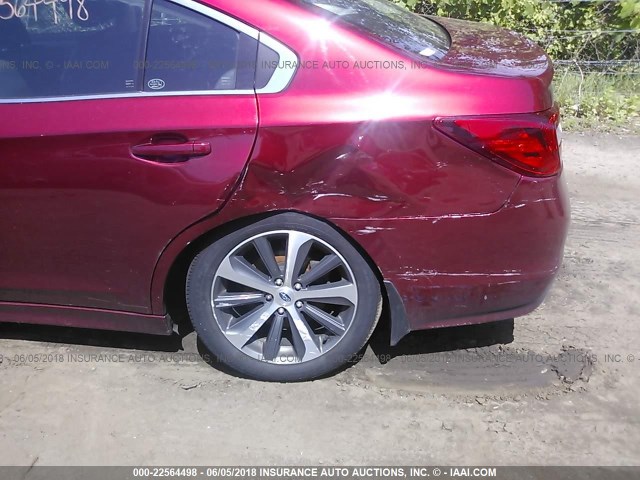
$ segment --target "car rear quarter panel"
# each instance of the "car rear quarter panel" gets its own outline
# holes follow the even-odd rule
[[[464,322],[470,318],[536,303],[544,294],[560,263],[568,219],[562,179],[530,180],[497,165],[433,130],[432,123],[437,116],[524,113],[546,110],[552,106],[547,80],[536,77],[526,78],[476,75],[429,67],[413,68],[409,58],[347,30],[328,27],[326,22],[284,0],[270,0],[257,9],[253,3],[218,0],[217,5],[225,11],[242,18],[293,48],[301,61],[317,61],[311,68],[299,68],[289,88],[280,95],[259,95],[260,125],[254,154],[239,188],[219,215],[206,220],[176,240],[160,263],[153,291],[154,309],[162,309],[163,279],[180,247],[213,228],[242,217],[267,212],[298,211],[326,219],[351,236],[371,257],[386,279],[395,283],[404,302],[412,329]],[[323,62],[402,61],[406,68],[332,68]]]

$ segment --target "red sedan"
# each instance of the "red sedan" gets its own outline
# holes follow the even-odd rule
[[[499,320],[529,313],[541,303],[561,263],[570,212],[561,170],[559,114],[551,95],[552,67],[547,55],[526,38],[487,25],[414,15],[385,0],[73,0],[43,3],[0,0],[0,321],[167,334],[172,333],[171,302],[185,303],[200,340],[225,364],[241,374],[262,380],[289,381],[311,379],[336,370],[364,347],[384,310],[389,315],[393,345],[410,331]]]

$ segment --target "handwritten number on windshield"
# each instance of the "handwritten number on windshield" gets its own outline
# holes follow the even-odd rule
[[[59,19],[59,14],[58,5],[67,4],[65,8],[67,9],[70,19],[76,18],[82,21],[87,21],[89,18],[89,13],[85,5],[85,0],[0,0],[0,20],[9,20],[13,18],[22,18],[31,13],[34,21],[38,21],[38,12],[41,5],[52,7],[53,20],[56,25]]]

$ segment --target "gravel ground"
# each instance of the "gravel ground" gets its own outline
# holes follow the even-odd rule
[[[640,137],[569,134],[565,144],[565,164],[572,197],[573,221],[563,269],[545,305],[529,316],[495,324],[412,334],[393,350],[375,341],[361,362],[331,378],[304,384],[275,385],[234,378],[212,367],[201,358],[195,336],[164,338],[42,327],[0,325],[0,465],[32,465],[348,464],[640,465],[640,311],[638,280],[640,276],[640,178],[636,173],[640,156]],[[48,363],[35,355],[54,354]]]

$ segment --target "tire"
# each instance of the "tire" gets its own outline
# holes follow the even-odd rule
[[[258,380],[284,382],[311,380],[334,372],[345,365],[366,345],[380,317],[382,300],[379,281],[366,261],[347,239],[326,223],[295,213],[286,213],[273,216],[224,236],[202,251],[193,261],[188,272],[186,284],[187,305],[193,325],[200,339],[222,364],[241,375]]]

